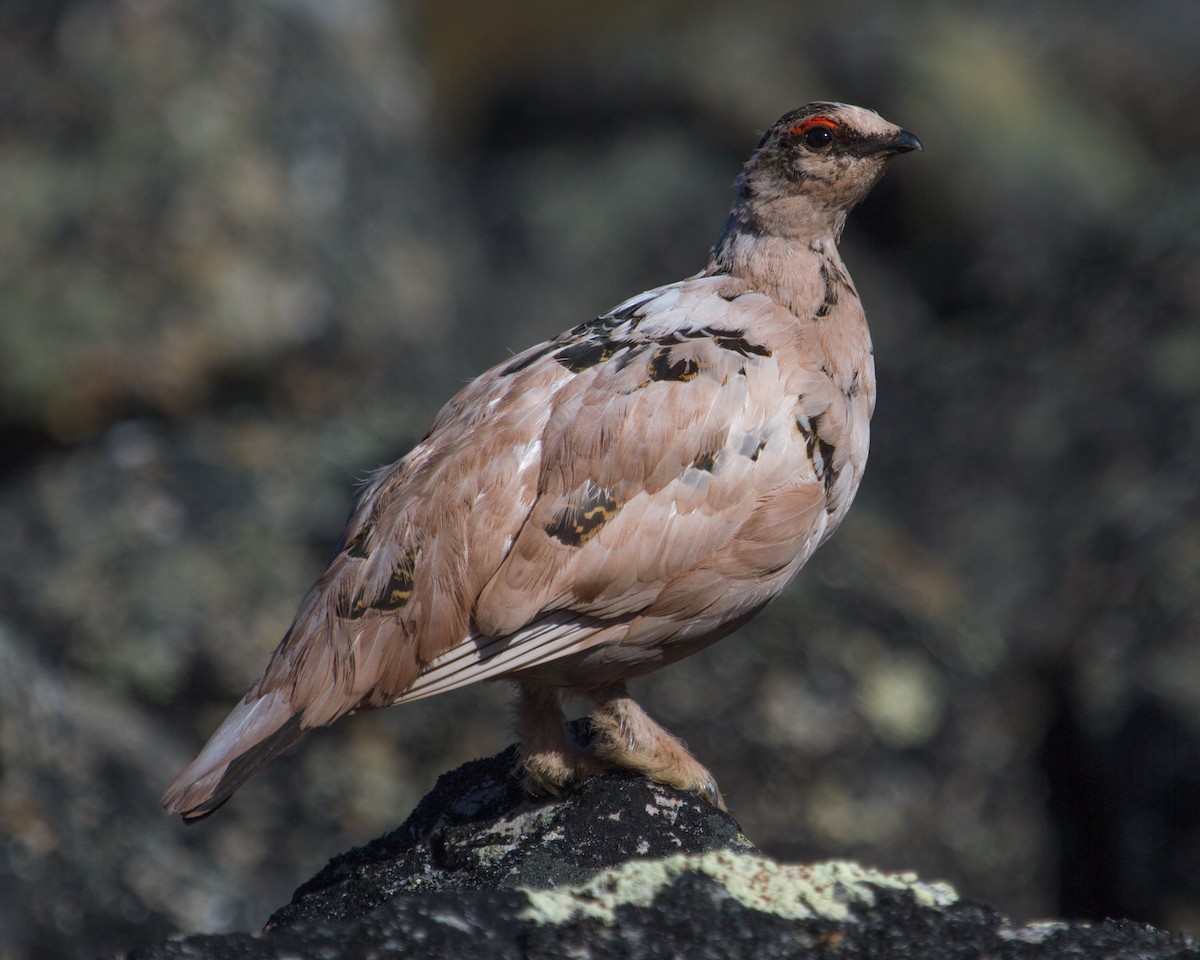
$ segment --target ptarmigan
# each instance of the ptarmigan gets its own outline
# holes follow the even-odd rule
[[[640,294],[604,314],[501,363],[465,387],[441,410],[425,438],[405,457],[375,474],[353,511],[335,559],[307,596],[264,673],[164,795],[165,809],[195,820],[219,808],[244,781],[305,732],[357,711],[415,700],[485,679],[507,678],[517,684],[523,769],[529,789],[557,792],[610,764],[721,801],[710,773],[629,697],[627,681],[696,652],[736,629],[779,593],[845,516],[864,472],[875,389],[871,342],[860,300],[836,247],[848,213],[867,194],[895,155],[922,148],[917,138],[861,107],[818,101],[786,114],[766,132],[736,181],[736,200],[702,273]],[[565,690],[590,700],[595,740],[589,748],[572,741],[559,704]]]

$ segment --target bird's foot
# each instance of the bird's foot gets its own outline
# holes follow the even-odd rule
[[[595,757],[606,764],[638,771],[650,779],[682,791],[696,793],[723,811],[726,807],[715,779],[710,772],[691,755],[684,744],[648,716],[627,694],[623,686],[593,695],[597,705],[590,717],[596,732],[596,741],[593,750]]]
[[[587,748],[574,740],[562,714],[559,692],[555,689],[519,683],[517,705],[518,733],[521,739],[519,768],[517,772],[527,793],[533,796],[551,795],[555,796],[602,771],[606,767]]]
[[[591,714],[592,741],[586,746],[575,741],[563,717],[557,690],[526,684],[518,684],[518,731],[521,737],[519,776],[527,793],[534,796],[557,795],[612,767],[628,769],[681,791],[696,793],[723,811],[726,807],[713,775],[691,755],[684,744],[654,721],[629,696],[623,684],[588,692],[596,707]]]
[[[603,771],[607,767],[588,751],[573,744],[560,744],[553,747],[534,750],[527,744],[523,744],[521,754],[522,783],[526,792],[532,796],[542,796],[547,794],[558,796],[564,791]]]

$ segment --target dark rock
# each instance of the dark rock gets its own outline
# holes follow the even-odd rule
[[[1103,957],[1107,960],[1200,957],[1193,938],[1129,922],[1012,924],[992,909],[960,898],[950,886],[839,861],[808,865],[782,865],[762,855],[743,835],[734,819],[701,800],[623,772],[595,778],[567,797],[535,801],[525,796],[513,774],[517,753],[512,749],[445,774],[399,830],[335,859],[273,916],[262,935],[193,936],[134,952],[128,960],[191,958],[242,960],[303,956],[340,960],[371,957],[491,958],[749,958],[799,956],[962,958],[988,956],[1011,958]]]
[[[493,758],[471,762],[443,776],[400,828],[365,846],[341,855],[296,891],[291,903],[274,914],[266,927],[275,930],[309,921],[358,922],[378,905],[398,895],[521,887],[549,889],[583,883],[602,869],[616,867],[638,858],[660,858],[679,853],[704,853],[717,850],[756,851],[731,818],[695,795],[679,793],[632,774],[617,773],[588,781],[570,797],[556,800],[529,800],[513,773],[518,761],[514,747]]]

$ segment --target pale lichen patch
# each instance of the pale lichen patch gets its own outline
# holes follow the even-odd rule
[[[549,816],[544,810],[535,809],[522,812],[509,818],[496,820],[489,830],[480,836],[490,842],[476,844],[472,846],[471,853],[475,863],[481,866],[487,866],[495,863],[509,855],[521,839],[538,831]],[[545,837],[546,841],[560,839],[565,835],[550,828]]]
[[[1056,935],[1069,932],[1072,928],[1072,924],[1054,920],[1032,921],[1022,927],[1002,926],[997,932],[1001,939],[1034,944],[1039,944]],[[1076,922],[1074,927],[1088,926],[1088,924]]]
[[[688,801],[681,797],[669,795],[665,793],[655,790],[654,795],[655,802],[659,808],[677,811],[686,805]]]
[[[601,871],[582,885],[554,890],[524,890],[530,905],[517,916],[522,920],[543,924],[561,924],[581,915],[608,923],[615,922],[617,909],[623,906],[646,907],[681,874],[694,873],[710,877],[722,885],[729,895],[747,908],[792,920],[823,918],[838,921],[852,920],[853,905],[873,905],[878,888],[910,892],[919,906],[930,908],[944,906],[957,900],[957,893],[945,883],[924,883],[911,873],[887,873],[839,860],[809,865],[782,865],[761,856],[727,851],[718,851],[701,854],[679,854],[659,860],[630,862],[618,868]]]
[[[435,922],[452,928],[467,934],[475,933],[475,929],[469,921],[464,918],[449,912],[435,912],[430,914],[430,919]]]

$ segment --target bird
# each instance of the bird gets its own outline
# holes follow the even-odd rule
[[[734,182],[735,199],[702,272],[638,294],[601,315],[499,363],[460,390],[437,414],[427,434],[406,456],[374,473],[363,488],[329,567],[308,592],[263,673],[162,797],[164,808],[190,822],[212,814],[252,775],[309,730],[361,711],[412,701],[501,677],[515,684],[520,777],[531,795],[559,794],[608,769],[625,768],[725,807],[714,776],[629,696],[629,681],[697,652],[739,628],[777,595],[846,516],[863,474],[876,391],[872,344],[860,297],[837,248],[849,211],[867,195],[895,156],[924,149],[918,138],[864,107],[817,101],[788,112],[765,131]],[[568,694],[589,704],[590,740],[573,737],[562,706]]]

